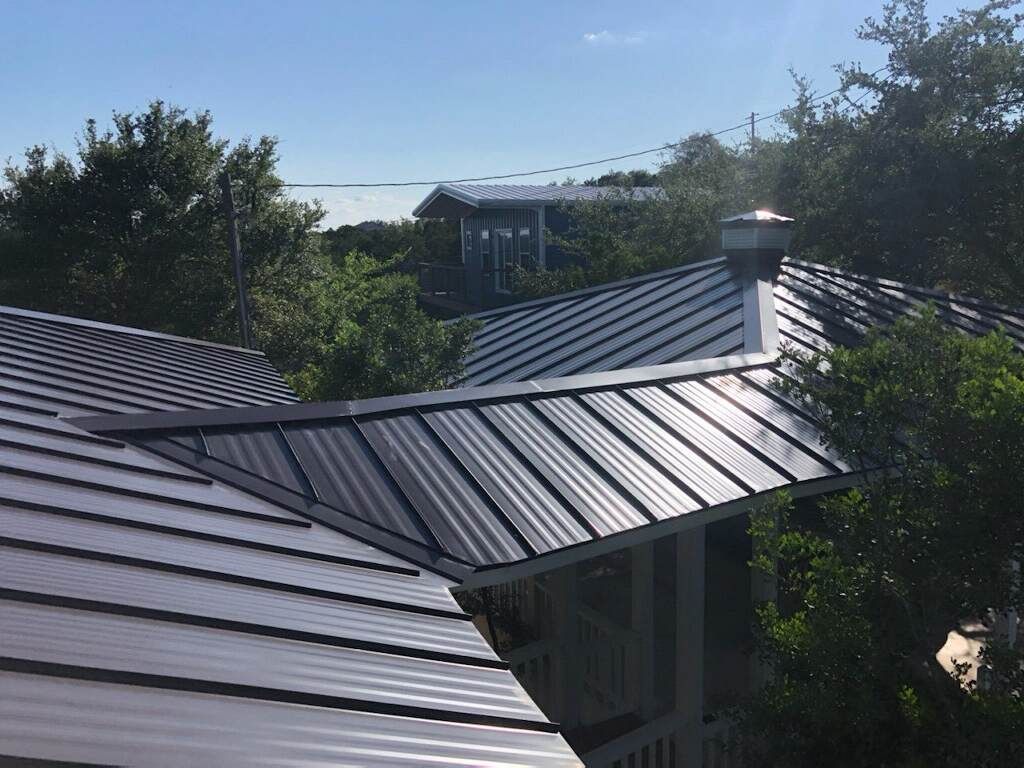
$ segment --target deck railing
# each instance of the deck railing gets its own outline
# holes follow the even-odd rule
[[[694,768],[681,765],[676,758],[676,736],[682,724],[677,713],[673,712],[665,715],[602,745],[582,756],[586,768]],[[740,768],[738,756],[734,748],[735,726],[730,720],[718,718],[704,725],[702,768]]]
[[[467,301],[466,282],[466,271],[464,265],[458,265],[434,263],[419,263],[418,268],[418,279],[421,292],[428,295],[446,298],[454,301],[463,302]]]
[[[475,279],[480,281],[474,296],[471,290],[470,279],[465,265],[459,264],[431,263],[418,263],[417,274],[421,294],[461,304],[477,303],[482,306],[487,307],[507,303],[514,289],[518,268],[486,268],[480,271]]]

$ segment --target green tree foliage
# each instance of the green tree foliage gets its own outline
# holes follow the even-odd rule
[[[411,264],[422,262],[437,263],[461,263],[461,255],[458,222],[438,219],[410,220],[403,219],[389,222],[370,221],[355,225],[345,225],[323,231],[325,246],[334,261],[340,263],[352,251],[359,251],[382,261],[389,261],[397,254],[402,255],[404,263]]]
[[[1002,333],[975,340],[955,331],[931,314],[899,322],[888,336],[874,331],[863,346],[795,360],[794,376],[782,388],[805,403],[821,421],[825,440],[865,473],[860,489],[826,498],[816,509],[796,509],[782,496],[753,517],[754,567],[779,576],[779,601],[758,607],[758,647],[774,674],[741,715],[749,766],[874,766],[1001,765],[1017,763],[1024,744],[1023,655],[993,637],[984,656],[992,683],[984,688],[946,671],[936,658],[950,631],[960,631],[965,621],[987,621],[1019,602],[1019,583],[1010,564],[1024,555],[1024,518],[1019,474],[1024,462],[1024,359]]]
[[[254,341],[276,366],[310,388],[299,394],[326,397],[379,394],[440,386],[458,368],[451,363],[467,349],[464,329],[442,326],[415,308],[411,278],[393,274],[395,263],[375,261],[376,269],[362,268],[362,259],[328,258],[318,226],[324,215],[319,205],[290,200],[278,187],[276,139],[265,137],[230,145],[213,137],[210,113],[187,114],[184,110],[155,101],[143,114],[115,113],[111,130],[101,131],[88,120],[75,157],[51,153],[41,146],[28,149],[22,166],[8,165],[0,192],[0,246],[4,268],[0,275],[0,303],[101,320],[227,343],[237,343],[237,303],[218,185],[219,174],[226,168],[233,179],[249,288]],[[387,321],[399,323],[387,332],[358,325]],[[375,368],[383,360],[396,367],[390,379]],[[332,376],[310,374],[320,366]],[[338,350],[337,345],[351,342],[353,350]]]
[[[549,235],[548,241],[562,249],[575,265],[561,270],[528,272],[517,277],[517,293],[525,297],[541,296],[581,287],[608,282],[704,258],[715,251],[718,236],[717,221],[726,215],[753,207],[771,207],[775,152],[758,144],[759,152],[727,147],[708,135],[695,134],[676,147],[656,178],[665,195],[652,199],[633,199],[630,194],[630,184],[598,201],[565,203],[562,208],[572,223],[568,232],[560,236]],[[644,171],[633,171],[630,176],[643,179]]]
[[[886,5],[880,20],[868,19],[858,32],[859,37],[888,48],[888,70],[871,75],[858,67],[841,69],[844,92],[818,109],[809,107],[807,84],[798,80],[798,101],[788,120],[791,138],[778,188],[780,203],[798,219],[793,244],[807,257],[926,285],[944,285],[969,293],[1017,302],[1024,288],[1024,38],[1020,34],[1021,15],[1010,11],[1020,3],[1002,0],[943,19],[935,28],[928,23],[924,0],[903,0]]]
[[[437,389],[458,378],[462,370],[462,358],[471,350],[473,334],[479,326],[478,322],[466,319],[447,325],[427,317],[417,306],[418,283],[415,277],[396,270],[401,255],[384,264],[375,258],[353,251],[344,260],[336,274],[337,289],[343,300],[337,303],[333,335],[325,342],[323,354],[291,378],[293,385],[310,399],[350,399]]]
[[[715,219],[762,206],[796,218],[793,249],[800,257],[929,286],[937,286],[1017,304],[1024,289],[1024,38],[1015,0],[1000,0],[929,24],[924,0],[898,0],[885,6],[880,19],[868,19],[856,33],[860,39],[881,44],[888,52],[888,69],[873,74],[858,67],[839,67],[842,91],[825,101],[815,101],[809,82],[796,76],[796,103],[784,113],[780,134],[728,147],[710,136],[690,136],[666,158],[657,175],[667,199],[653,205],[581,206],[564,247],[582,265],[568,275],[521,281],[524,291],[537,294],[549,289],[585,285],[651,271],[716,255]]]

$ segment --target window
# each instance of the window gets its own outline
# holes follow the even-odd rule
[[[491,253],[490,248],[490,232],[487,228],[480,231],[480,263],[482,268],[486,269],[492,266],[490,262],[490,257]]]
[[[515,261],[515,256],[513,248],[513,229],[500,229],[495,232],[497,240],[497,257],[495,265],[495,287],[497,291],[506,293],[511,291]]]
[[[519,243],[518,247],[519,257],[519,263],[521,266],[528,267],[532,264],[533,260],[531,237],[531,231],[529,227],[521,227],[519,230]]]
[[[472,259],[473,251],[473,234],[471,228],[465,228],[465,241],[463,258],[464,262]]]

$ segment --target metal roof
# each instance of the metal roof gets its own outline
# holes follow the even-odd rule
[[[475,315],[486,323],[474,338],[475,350],[465,359],[465,376],[458,384],[466,386],[549,377],[726,356],[743,350],[743,302],[741,280],[729,270],[723,257],[713,260],[560,296],[557,300],[543,299]]]
[[[57,417],[48,391],[0,401],[0,719],[0,756],[101,765],[370,765],[423,764],[580,765],[576,757],[452,599],[451,580],[288,509],[117,440],[91,434]],[[141,348],[164,350],[162,340],[147,338]],[[0,385],[14,384],[0,372]]]
[[[436,186],[413,211],[413,217],[441,217],[451,215],[450,203],[454,203],[457,209],[464,209],[462,215],[475,208],[540,205],[552,205],[562,202],[573,202],[607,200],[650,200],[662,195],[660,187],[625,187],[581,185],[449,184],[444,183]]]
[[[758,209],[721,219],[719,223],[748,222],[794,222],[792,218],[780,215],[768,210]]]
[[[127,417],[91,421],[94,430],[120,430],[151,449],[189,461],[217,477],[237,465],[253,476],[274,477],[283,504],[314,498],[340,527],[353,517],[419,546],[421,555],[434,550],[473,569],[510,565],[646,528],[650,538],[667,533],[663,524],[783,486],[846,476],[850,470],[838,456],[819,445],[816,428],[806,414],[772,390],[773,356],[748,355],[705,361],[367,401]],[[254,443],[268,444],[278,433],[286,438],[292,470],[280,471],[281,458],[252,448]]]
[[[477,573],[537,561],[571,550],[586,553],[625,544],[624,536],[654,538],[671,530],[749,507],[752,497],[784,487],[806,493],[857,481],[849,465],[823,445],[812,417],[773,388],[773,378],[786,375],[773,354],[731,354],[743,346],[743,303],[758,296],[718,259],[713,261],[485,314],[492,369],[505,362],[504,376],[587,370],[591,372],[365,401],[86,419],[79,422],[97,431],[123,433],[151,448],[225,478],[238,471],[267,482],[266,494],[296,508],[314,499],[325,520],[365,523],[368,540],[385,533],[412,549],[400,550],[413,559],[438,554]],[[814,351],[859,340],[870,325],[886,323],[934,301],[941,316],[966,332],[981,333],[1001,325],[1024,347],[1024,315],[1019,311],[787,259],[768,298],[781,342]],[[693,350],[708,337],[724,340],[720,357],[633,368],[653,350]]]
[[[485,323],[475,338],[476,349],[467,358],[461,387],[657,364],[739,353],[743,348],[742,279],[729,270],[724,257],[605,285],[473,315]],[[1018,341],[1024,338],[1024,314],[1015,310],[972,299],[786,259],[774,287],[775,306],[785,341],[807,347],[806,334],[824,333],[815,348],[822,349],[824,344],[848,343],[861,337],[869,325],[890,322],[897,316],[917,310],[927,302],[934,302],[940,315],[964,330],[985,332],[1000,324]]]
[[[180,410],[298,402],[297,397],[261,352],[125,327],[0,306],[0,399],[12,402],[40,402],[64,415]]]

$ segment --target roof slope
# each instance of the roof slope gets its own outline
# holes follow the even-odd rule
[[[68,415],[179,410],[298,402],[298,398],[260,352],[130,328],[0,306],[0,398],[15,402],[41,402]]]
[[[447,579],[284,508],[123,443],[86,432],[56,417],[48,394],[0,403],[0,756],[104,765],[312,765],[481,764],[565,766],[580,762],[454,602]]]
[[[790,484],[833,478],[850,472],[838,457],[819,445],[816,427],[798,407],[772,391],[772,356],[756,355],[558,379],[357,402],[154,415],[93,422],[93,428],[135,430],[131,437],[154,450],[180,456],[186,452],[209,473],[229,473],[232,466],[273,481],[298,499],[314,499],[341,520],[353,517],[475,568],[510,564],[664,522]]]
[[[743,304],[741,283],[721,258],[560,296],[556,300],[544,299],[475,315],[486,323],[474,339],[476,348],[466,359],[463,386],[527,380],[716,357],[739,353],[743,347]]]
[[[477,349],[466,359],[466,375],[459,385],[468,386],[618,369],[733,354],[743,349],[742,289],[721,258],[474,315],[485,323],[475,339]],[[868,325],[891,322],[897,316],[918,310],[927,302],[935,302],[939,314],[966,331],[987,332],[1000,323],[1015,340],[1024,341],[1024,313],[975,300],[787,259],[774,290],[782,339],[804,347],[812,344],[805,334],[824,333],[832,343],[847,343],[861,337]]]
[[[659,537],[697,512],[697,519],[748,506],[752,497],[780,488],[817,489],[855,482],[850,466],[823,446],[812,417],[772,387],[772,379],[785,373],[773,355],[738,355],[609,371],[646,360],[663,364],[659,349],[712,355],[706,337],[721,340],[720,355],[742,345],[742,311],[731,273],[717,260],[489,314],[483,358],[510,355],[504,374],[591,371],[570,376],[365,401],[85,420],[93,429],[122,431],[153,449],[188,460],[226,478],[241,468],[248,478],[263,478],[288,504],[317,504],[328,520],[359,522],[412,548],[402,551],[415,559],[434,552],[476,570],[524,562],[573,547],[614,544],[619,534]],[[940,315],[966,332],[983,333],[1002,325],[1024,349],[1024,315],[1020,311],[788,260],[773,290],[781,341],[811,351],[859,340],[870,325],[884,324],[935,301]]]
[[[629,187],[578,185],[459,184],[443,183],[436,186],[412,212],[415,217],[437,217],[465,215],[476,208],[542,205],[552,205],[564,202],[578,202],[606,200],[650,200],[662,195],[660,187]]]

